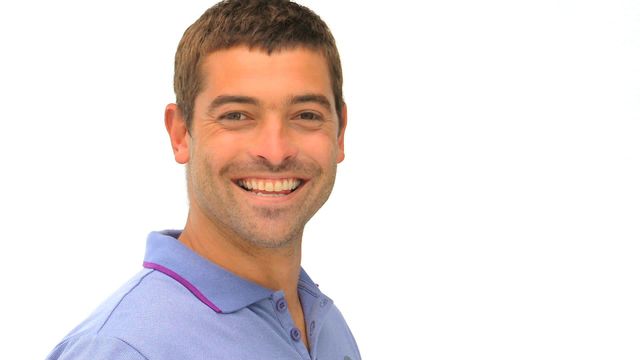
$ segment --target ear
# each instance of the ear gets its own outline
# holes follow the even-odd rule
[[[166,106],[165,113],[165,126],[169,135],[175,159],[179,164],[186,164],[189,160],[189,155],[190,135],[186,126],[186,123],[179,108],[173,103]]]
[[[340,130],[339,129],[338,142],[338,148],[337,163],[339,163],[343,161],[345,157],[344,148],[344,137],[346,129],[347,123],[347,106],[344,102],[342,108],[342,126]]]

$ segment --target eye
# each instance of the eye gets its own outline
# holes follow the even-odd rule
[[[246,120],[247,118],[248,117],[244,114],[240,112],[231,112],[221,115],[220,118],[222,120],[228,120],[235,121]]]
[[[296,118],[298,118],[302,120],[322,120],[322,117],[319,115],[313,112],[310,112],[306,111],[308,112],[303,112],[297,115]]]

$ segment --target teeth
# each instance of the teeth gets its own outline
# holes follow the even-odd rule
[[[290,179],[280,179],[276,180],[262,179],[243,179],[238,181],[239,185],[248,190],[254,190],[270,192],[291,191],[296,189],[301,183],[301,179],[288,178]]]

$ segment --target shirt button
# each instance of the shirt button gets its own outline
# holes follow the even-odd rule
[[[323,298],[320,303],[320,306],[323,307],[327,305],[328,301],[326,298]]]
[[[287,304],[285,299],[283,298],[281,298],[277,300],[276,305],[276,309],[280,312],[285,312],[287,309]]]
[[[299,329],[294,327],[293,329],[292,327],[290,334],[292,339],[297,342],[300,341],[301,335],[301,333]]]
[[[312,336],[313,336],[313,335],[315,328],[316,324],[315,321],[311,321],[309,329],[309,335]]]

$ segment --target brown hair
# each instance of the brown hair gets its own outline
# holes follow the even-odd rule
[[[176,94],[176,102],[186,122],[187,129],[191,128],[195,98],[202,89],[202,75],[199,67],[205,56],[215,51],[242,45],[263,50],[270,54],[277,51],[301,46],[320,51],[324,54],[328,64],[340,130],[343,124],[342,113],[343,101],[342,88],[342,73],[339,55],[332,35],[328,27],[322,19],[308,8],[286,0],[225,0],[208,9],[201,17],[186,30],[178,46],[175,59],[174,89]]]

